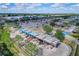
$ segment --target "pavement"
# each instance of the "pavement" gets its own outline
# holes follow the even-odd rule
[[[70,55],[72,49],[71,48],[71,47],[63,43],[62,42],[58,48],[55,48],[55,47],[51,49],[47,49],[43,48],[43,50],[41,49],[39,53],[39,55],[44,56],[66,56]],[[19,34],[17,30],[17,32],[15,34]],[[42,54],[41,52],[42,50]],[[14,34],[13,34],[13,35],[14,35]]]
[[[57,48],[54,47],[51,51],[51,49],[43,49],[43,53],[42,56],[69,56],[71,52],[72,48],[71,50],[71,47],[63,43],[61,43],[61,45]],[[40,52],[40,54],[41,54],[41,53]]]
[[[75,42],[78,46],[79,44],[79,40],[75,40]]]

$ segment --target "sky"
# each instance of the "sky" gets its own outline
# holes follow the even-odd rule
[[[75,13],[79,14],[79,4],[77,3],[0,3],[0,13]]]

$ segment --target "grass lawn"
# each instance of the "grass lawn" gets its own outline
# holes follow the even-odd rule
[[[32,44],[34,43],[30,43],[25,47],[25,51],[26,51],[31,55],[35,55],[35,53],[36,53],[38,49],[37,49],[36,45]]]
[[[15,56],[18,56],[20,52],[19,51],[19,50],[15,45],[14,43],[13,46],[12,46],[8,49],[11,49],[9,50],[13,52]]]
[[[75,56],[79,56],[79,45],[77,45],[77,47],[76,51]]]
[[[72,48],[72,51],[70,55],[73,56],[74,56],[76,51],[76,47],[77,45],[75,43],[71,42],[66,39],[62,42],[68,45]]]

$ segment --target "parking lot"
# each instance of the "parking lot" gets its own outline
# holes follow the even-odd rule
[[[45,55],[50,56],[66,56],[70,54],[71,50],[71,48],[65,44],[61,43],[58,47],[59,48],[54,47],[54,46],[39,40],[36,38],[31,37],[27,35],[23,34],[18,31],[13,32],[15,33],[13,34],[12,32],[13,36],[15,34],[17,35],[19,35],[23,38],[22,42],[19,43],[22,45],[23,45],[23,42],[28,41],[28,42],[32,42],[34,44],[38,47],[38,51],[37,55],[40,55],[47,56]],[[40,52],[39,53],[39,51],[40,51]]]

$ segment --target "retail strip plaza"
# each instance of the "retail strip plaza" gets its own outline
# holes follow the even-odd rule
[[[76,33],[77,27],[79,26],[76,26],[76,22],[71,22],[74,21],[75,18],[78,18],[78,16],[72,16],[66,18],[68,19],[64,19],[63,17],[52,16],[52,18],[48,16],[48,17],[41,16],[37,18],[37,16],[16,16],[18,17],[13,16],[13,17],[12,16],[8,17],[3,17],[7,19],[7,21],[9,21],[12,23],[6,23],[10,30],[10,36],[11,40],[16,47],[18,51],[17,53],[17,50],[15,55],[19,55],[30,56],[67,56],[72,54],[73,52],[72,53],[73,48],[67,43],[71,43],[69,42],[79,45],[78,38],[73,37],[72,34]],[[46,26],[44,25],[48,26],[51,25],[49,26],[53,28],[51,32],[47,32],[46,34],[46,31],[44,29],[45,27],[42,26]],[[60,34],[57,34],[60,36],[57,36],[56,34],[58,30],[59,32],[59,30],[63,31],[58,33]],[[48,30],[51,28],[47,27],[46,28],[46,30]],[[62,40],[61,41],[60,38],[62,39],[62,36],[64,37],[62,42]],[[14,20],[18,19],[18,21],[17,22]],[[74,20],[71,20],[72,18]],[[70,20],[68,20],[69,18]],[[53,23],[53,27],[52,25]],[[8,25],[9,24],[11,25]]]

